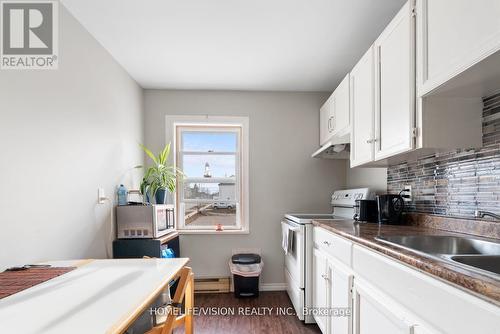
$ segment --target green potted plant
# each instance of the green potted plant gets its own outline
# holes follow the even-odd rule
[[[148,148],[141,144],[139,145],[151,160],[153,164],[147,168],[140,186],[141,193],[145,196],[147,202],[154,197],[157,204],[164,204],[166,200],[166,195],[167,191],[172,193],[175,192],[177,179],[185,177],[182,171],[173,165],[168,164],[168,158],[170,154],[170,143],[162,149],[156,157]],[[142,165],[137,167],[142,168]]]

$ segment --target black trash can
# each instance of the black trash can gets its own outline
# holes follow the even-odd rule
[[[248,254],[236,254],[232,256],[230,267],[233,275],[235,297],[259,297],[259,280],[263,265],[262,260],[260,255],[246,253]]]

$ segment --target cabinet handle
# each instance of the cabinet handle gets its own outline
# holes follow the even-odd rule
[[[331,244],[331,243],[327,241],[323,241],[323,245],[324,244],[328,246],[332,245]]]
[[[327,275],[326,274],[322,274],[321,276],[324,280],[328,281],[329,279]]]
[[[377,139],[370,139],[365,142],[368,144],[369,144],[377,142]]]

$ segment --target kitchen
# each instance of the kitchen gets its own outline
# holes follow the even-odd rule
[[[498,120],[500,100],[500,4],[494,0],[354,1],[325,0],[307,4],[281,1],[190,3],[64,0],[59,2],[43,1],[54,6],[52,25],[57,68],[21,69],[4,62],[0,71],[0,141],[2,157],[1,235],[0,270],[23,268],[16,273],[62,268],[59,275],[0,299],[0,331],[60,333],[99,314],[94,327],[78,325],[78,332],[146,332],[148,306],[160,299],[183,299],[187,317],[174,321],[176,332],[221,332],[346,333],[494,333],[500,324],[500,305],[498,195]],[[160,184],[160,199],[153,179],[144,179],[150,167],[172,166],[173,188]],[[23,321],[20,307],[51,307],[51,297],[63,304],[51,312],[38,312],[31,323]],[[126,211],[147,210],[148,228],[131,228],[137,218]],[[85,275],[85,291],[96,296],[92,303],[76,288]],[[154,220],[169,226],[160,235],[149,229]],[[95,280],[110,288],[110,295],[92,289]],[[125,206],[120,205],[120,183],[126,189]],[[180,289],[169,287],[174,277],[184,282]],[[157,163],[153,158],[164,153],[165,163]],[[1,1],[4,15],[12,2]],[[41,42],[47,37],[30,26]],[[108,277],[97,274],[103,270],[114,273]],[[105,305],[122,305],[111,312]],[[254,297],[236,298],[242,292]]]

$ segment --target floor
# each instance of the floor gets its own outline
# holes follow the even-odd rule
[[[223,334],[236,333],[240,334],[255,333],[270,333],[277,334],[282,333],[299,334],[320,333],[319,328],[314,324],[310,325],[306,325],[295,316],[292,305],[285,291],[278,291],[274,292],[261,292],[259,297],[239,299],[234,297],[233,293],[221,294],[195,294],[196,313],[199,313],[195,317],[195,334]],[[183,333],[183,329],[180,328],[173,333],[178,334]]]

